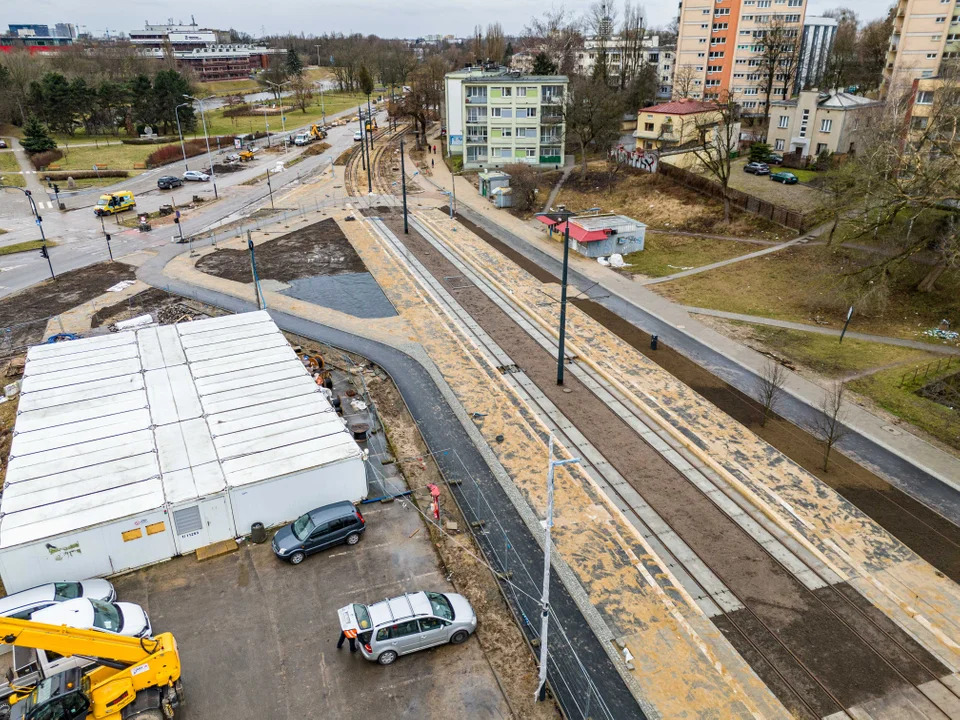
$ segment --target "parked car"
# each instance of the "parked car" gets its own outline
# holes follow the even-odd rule
[[[227,155],[226,160],[230,163],[236,163],[241,161],[240,154],[238,153],[234,153]]]
[[[183,185],[183,181],[179,177],[173,176],[161,176],[157,182],[158,188],[162,190],[167,189],[171,189],[175,187],[179,187]]]
[[[783,163],[783,156],[775,153],[770,153],[767,158],[767,164],[780,165]]]
[[[105,602],[100,600],[85,598],[78,598],[54,604],[33,613],[30,618],[37,622],[80,629],[105,631],[131,637],[148,637],[152,635],[152,628],[148,617],[142,608],[136,604],[123,602]]]
[[[354,136],[353,137],[354,141],[362,141],[363,139],[363,135],[362,131],[358,130],[354,132]]]
[[[116,599],[115,589],[109,581],[98,579],[92,579],[81,582],[58,582],[45,584],[0,598],[0,616],[27,619],[34,612],[54,604],[80,598],[111,602]]]
[[[2,139],[0,139],[0,149],[5,149],[8,147],[6,141]]]
[[[770,169],[768,165],[764,163],[752,162],[744,166],[744,172],[759,175],[765,175],[770,173]]]
[[[273,552],[279,557],[295,565],[300,564],[307,555],[343,543],[350,545],[356,545],[365,529],[365,521],[359,510],[346,500],[321,507],[304,514],[292,523],[280,529],[274,536],[272,543]]]
[[[773,181],[780,182],[784,184],[794,184],[798,183],[798,177],[792,173],[783,171],[771,174],[769,178]]]
[[[354,604],[339,609],[341,629],[357,628],[361,652],[366,659],[384,665],[390,665],[401,655],[444,644],[463,644],[476,629],[478,618],[466,598],[457,593],[419,592],[405,594],[370,605]]]
[[[184,181],[200,181],[204,182],[210,180],[210,175],[206,173],[198,171],[193,171],[187,170],[182,176]]]

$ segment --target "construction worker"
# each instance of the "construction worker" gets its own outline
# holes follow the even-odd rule
[[[345,639],[349,639],[350,649],[351,652],[356,652],[357,648],[356,646],[357,630],[355,629],[350,629],[346,630],[342,630],[337,645],[337,649],[341,649]]]

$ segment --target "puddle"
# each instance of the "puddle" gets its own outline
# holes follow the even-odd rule
[[[372,275],[368,272],[362,272],[301,278],[288,281],[289,288],[280,292],[285,295],[361,318],[380,318],[397,316],[396,311],[381,289]]]

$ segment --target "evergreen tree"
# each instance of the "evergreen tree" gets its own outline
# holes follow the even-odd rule
[[[304,69],[303,63],[298,53],[293,48],[289,48],[287,53],[286,62],[286,66],[287,74],[294,77],[299,77],[303,75]]]
[[[184,102],[186,96],[191,94],[191,88],[186,78],[177,71],[172,69],[159,71],[154,78],[152,89],[152,98],[154,122],[160,125],[162,134],[166,135],[176,131],[177,123],[175,113],[176,106]],[[192,105],[186,105],[179,110],[181,124],[192,128],[194,123],[194,111]]]
[[[766,163],[771,153],[771,148],[769,144],[761,142],[753,142],[749,149],[749,158],[750,162],[755,162]]]
[[[503,64],[509,66],[510,60],[515,52],[511,41],[508,41],[504,53]]]
[[[153,87],[150,79],[147,75],[139,74],[132,79],[129,84],[130,106],[131,119],[135,125],[151,125],[155,120],[153,97]]]
[[[74,104],[69,82],[61,73],[49,72],[43,75],[39,82],[30,83],[31,100],[36,106],[35,111],[40,113],[52,129],[56,131],[69,134],[73,134],[75,123]]]
[[[540,52],[535,57],[532,72],[533,75],[544,76],[556,74],[557,66],[553,63],[545,52]]]
[[[24,126],[23,131],[23,137],[21,141],[21,145],[28,154],[33,154],[55,149],[58,145],[49,134],[47,129],[36,116],[31,115]]]
[[[374,89],[374,81],[369,71],[365,65],[362,65],[359,71],[358,78],[358,82],[361,92],[369,97],[372,93]]]

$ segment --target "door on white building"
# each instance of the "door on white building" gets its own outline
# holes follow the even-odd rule
[[[172,511],[175,538],[178,552],[183,555],[199,548],[234,536],[233,524],[224,495],[205,499],[194,504],[186,505]]]

